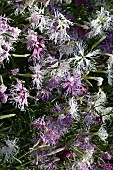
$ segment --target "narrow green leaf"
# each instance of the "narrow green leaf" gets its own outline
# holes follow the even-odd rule
[[[11,114],[7,115],[4,115],[0,116],[0,120],[1,119],[12,117],[16,115],[17,114]]]
[[[60,148],[53,151],[45,155],[46,156],[50,156],[62,151],[66,148],[64,147],[62,148]]]
[[[21,55],[17,54],[12,54],[13,57],[27,57],[31,55],[29,54],[25,54]]]

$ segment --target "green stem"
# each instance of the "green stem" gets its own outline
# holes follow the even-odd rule
[[[106,36],[103,36],[100,40],[93,45],[92,48],[93,49],[99,45],[105,38],[106,40]]]
[[[33,77],[33,74],[17,74],[17,76],[28,77]]]

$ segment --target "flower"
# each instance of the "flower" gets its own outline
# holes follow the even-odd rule
[[[36,96],[37,98],[42,100],[43,101],[48,101],[51,97],[52,95],[50,91],[45,89],[40,89],[42,90],[38,91]]]
[[[0,98],[2,103],[7,103],[8,97],[9,96],[5,93],[0,93]]]
[[[108,134],[103,125],[100,126],[102,127],[100,127],[98,132],[97,133],[97,134],[101,139],[102,140],[105,142],[105,141],[108,137]]]
[[[36,87],[37,89],[41,89],[43,76],[44,72],[44,71],[41,70],[41,66],[38,64],[36,64],[36,65],[32,67],[33,66],[28,67],[30,68],[30,71],[31,69],[34,74],[32,75],[33,83],[33,87],[37,86]]]
[[[104,158],[108,160],[112,159],[111,158],[111,156],[108,152],[104,152],[103,155]]]
[[[63,88],[66,88],[65,95],[66,93],[66,96],[70,94],[72,94],[72,96],[83,94],[82,87],[81,79],[81,75],[80,74],[75,72],[75,73],[72,74],[72,75],[68,73],[67,75],[66,73],[62,84]]]
[[[74,49],[75,43],[74,41],[69,41],[68,43],[64,44],[60,44],[59,48],[60,56],[61,57],[65,54],[68,56],[74,53]]]
[[[70,108],[69,112],[72,117],[73,118],[77,120],[79,120],[78,109],[77,100],[76,102],[73,96],[69,101],[69,104]]]
[[[74,53],[74,57],[71,57],[68,59],[69,63],[74,62],[75,66],[77,69],[78,70],[83,71],[83,70],[87,72],[88,70],[93,69],[94,71],[95,67],[95,58],[93,57],[97,56],[97,55],[99,52],[99,50],[92,51],[88,53],[85,52],[86,48],[86,45],[81,42],[77,41],[75,44],[76,50]]]
[[[28,19],[31,24],[31,26],[33,29],[40,28],[38,29],[42,32],[49,30],[51,28],[52,20],[49,16],[45,16],[44,13],[44,8],[39,8],[38,6],[34,6],[36,7],[32,8],[31,15]]]
[[[17,143],[17,139],[12,140],[8,139],[5,139],[4,143],[5,141],[5,145],[2,144],[0,147],[0,156],[3,157],[3,162],[5,163],[11,161],[13,161],[13,157],[19,150],[19,148],[16,143]]]
[[[101,88],[99,88],[99,91],[96,95],[94,106],[96,111],[98,112],[102,112],[104,110],[102,104],[103,106],[104,102],[108,99],[106,99],[106,93],[105,95],[104,90],[103,92]]]
[[[70,37],[67,33],[67,29],[69,29],[73,24],[72,22],[66,19],[64,15],[57,11],[55,11],[55,18],[53,20],[52,24],[51,29],[47,31],[48,36],[49,34],[49,38],[50,40],[54,40],[54,41],[56,45],[59,41],[60,45],[63,41],[63,43],[67,41],[70,41]]]
[[[35,62],[40,59],[41,53],[43,51],[44,47],[45,47],[44,42],[43,42],[41,37],[37,35],[37,33],[32,30],[29,29],[28,31],[27,42],[27,49],[31,51],[33,48],[33,54],[30,56],[29,61],[34,60]]]
[[[110,55],[109,59],[107,61],[107,70],[108,80],[108,84],[112,86],[112,83],[113,79],[112,81],[113,77],[113,68],[112,70],[113,64],[113,55]]]
[[[91,21],[90,25],[91,29],[91,33],[90,31],[89,36],[95,36],[99,34],[103,34],[104,32],[105,31],[111,28],[113,23],[112,22],[113,16],[111,15],[110,15],[109,11],[105,10],[104,7],[101,7],[101,10],[96,12],[97,16],[97,18]]]
[[[113,165],[109,163],[105,163],[101,164],[101,166],[102,170],[113,170]]]
[[[18,80],[17,79],[17,84],[16,85],[12,85],[10,89],[10,95],[9,93],[10,98],[11,99],[9,99],[11,103],[16,104],[16,107],[20,109],[22,111],[23,111],[26,109],[23,107],[28,106],[28,102],[27,99],[29,95],[28,90],[23,86],[22,81]]]
[[[66,133],[67,129],[70,125],[71,123],[71,119],[69,115],[67,114],[62,117],[64,118],[58,117],[58,119],[53,118],[49,118],[49,119],[45,121],[44,119],[44,115],[42,118],[39,118],[33,122],[32,121],[32,125],[38,128],[39,130],[39,142],[37,143],[42,143],[49,146],[55,146],[57,143],[60,137],[64,135]]]
[[[9,55],[10,50],[13,50],[13,46],[12,48],[13,43],[17,41],[18,39],[19,34],[20,36],[21,30],[16,27],[12,27],[8,24],[8,20],[10,20],[9,18],[1,17],[0,15],[0,65],[3,65],[4,60],[5,61],[9,61],[9,59],[10,53]]]
[[[7,87],[3,84],[1,85],[0,86],[0,93],[4,93],[6,91]]]
[[[0,98],[2,103],[6,103],[8,98],[8,95],[4,92],[8,89],[7,88],[3,83],[1,86],[0,84]]]

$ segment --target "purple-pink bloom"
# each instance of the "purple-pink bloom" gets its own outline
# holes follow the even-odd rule
[[[19,71],[19,68],[15,69],[10,70],[10,72],[12,75],[16,75]]]
[[[51,97],[52,95],[50,91],[45,89],[41,89],[43,90],[38,91],[36,97],[41,100],[44,101],[48,101]]]
[[[72,75],[68,74],[69,75],[65,76],[65,78],[62,84],[63,88],[65,88],[65,92],[66,96],[70,94],[72,94],[72,96],[74,96],[84,94],[84,91],[83,86],[81,82],[81,75],[78,73],[73,73]]]
[[[44,115],[42,118],[39,118],[32,123],[32,125],[36,127],[40,130],[39,135],[40,137],[40,141],[41,143],[49,145],[49,146],[54,145],[58,142],[59,138],[66,133],[67,129],[70,125],[71,122],[65,119],[67,118],[65,114],[64,117],[63,116],[62,121],[63,121],[64,118],[64,122],[61,122],[60,121],[59,119],[61,118],[56,119],[51,118],[45,121],[44,119]]]
[[[5,93],[0,93],[0,96],[1,102],[5,104],[6,103],[8,99],[8,95]]]
[[[108,160],[112,159],[111,158],[111,156],[108,152],[104,152],[103,155],[104,158]]]
[[[29,95],[29,94],[28,90],[24,87],[22,81],[18,80],[17,79],[17,84],[16,85],[12,85],[10,89],[10,95],[9,93],[11,103],[16,104],[16,107],[20,109],[22,111],[23,111],[26,109],[23,107],[28,106],[28,102],[27,99]]]
[[[113,165],[109,163],[103,163],[101,166],[102,170],[113,170]]]
[[[16,42],[21,31],[21,30],[16,27],[15,29],[15,27],[11,27],[8,23],[9,18],[0,17],[0,65],[3,65],[4,60],[7,61],[9,61],[9,54],[10,56],[9,51],[12,50],[13,50],[13,47],[12,46],[14,42]]]
[[[1,86],[0,84],[0,98],[2,103],[6,103],[8,98],[8,95],[4,92],[8,89],[7,88],[3,83]]]
[[[37,36],[37,33],[32,30],[28,30],[27,43],[27,49],[31,51],[33,48],[33,52],[29,59],[29,61],[33,60],[36,61],[40,59],[41,52],[42,52],[45,47],[44,43],[42,39],[38,34]]]

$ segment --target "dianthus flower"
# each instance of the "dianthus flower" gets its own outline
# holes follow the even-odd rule
[[[37,33],[32,30],[28,30],[27,43],[27,49],[31,51],[32,49],[33,51],[33,53],[29,59],[29,61],[32,60],[36,62],[36,61],[40,59],[41,53],[43,51],[44,47],[45,47],[44,42],[43,42],[41,37],[37,35]]]
[[[11,99],[9,99],[11,103],[15,104],[17,108],[18,108],[22,111],[23,111],[26,109],[23,107],[28,106],[28,102],[27,99],[29,95],[28,90],[23,86],[22,81],[18,80],[17,79],[17,84],[16,85],[12,85],[10,89],[10,95],[9,93],[10,98]]]

